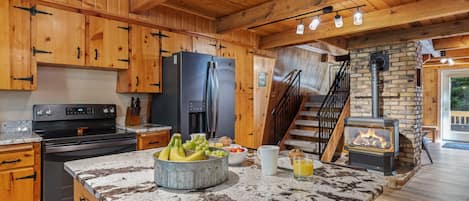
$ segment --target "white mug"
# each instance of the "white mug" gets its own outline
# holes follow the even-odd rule
[[[262,145],[264,146],[260,146],[257,150],[257,154],[261,162],[262,172],[263,175],[270,176],[275,175],[277,171],[277,164],[279,152],[279,146],[271,145]]]

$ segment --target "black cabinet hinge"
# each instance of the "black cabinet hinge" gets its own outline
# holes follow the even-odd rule
[[[33,16],[38,15],[36,14],[52,15],[54,14],[47,12],[39,10],[37,10],[36,6],[34,6],[27,8],[29,7],[13,6],[15,8],[27,11]]]
[[[219,49],[223,49],[227,47],[220,44]]]
[[[130,60],[128,59],[118,59],[118,61],[130,63]]]
[[[22,177],[16,178],[15,180],[31,179],[35,180],[36,178],[36,173],[35,172],[31,175],[30,175]]]
[[[217,44],[209,44],[209,46],[217,47]]]
[[[169,51],[161,49],[160,48],[160,53],[169,53]]]
[[[129,31],[131,30],[131,27],[130,26],[126,27],[122,26],[118,26],[117,28]]]
[[[151,35],[155,37],[158,36],[160,38],[169,38],[169,36],[167,35],[165,35],[160,31],[156,33],[151,33]]]
[[[32,86],[34,82],[34,76],[32,75],[29,77],[17,77],[19,78],[14,77],[12,78],[13,80],[24,81],[29,81],[31,84]]]
[[[41,54],[52,54],[52,52],[43,50],[37,49],[33,46],[32,50],[33,56],[37,56],[35,55],[40,53]]]
[[[154,86],[160,87],[160,83],[153,83],[149,85]]]

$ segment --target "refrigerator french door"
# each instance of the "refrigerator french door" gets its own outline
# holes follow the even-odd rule
[[[235,98],[235,61],[231,59],[202,54],[186,52],[181,52],[163,59],[163,90],[162,94],[157,94],[153,96],[152,109],[152,122],[171,125],[173,127],[173,131],[181,133],[184,140],[190,139],[190,133],[206,133],[210,137],[215,137],[228,136],[234,139],[234,132],[235,116],[234,112]]]

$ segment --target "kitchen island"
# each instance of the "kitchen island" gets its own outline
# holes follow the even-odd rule
[[[240,167],[230,167],[229,179],[223,184],[208,189],[191,191],[175,190],[157,187],[154,182],[154,162],[151,154],[161,149],[150,149],[152,150],[139,151],[67,162],[64,167],[72,176],[75,180],[75,185],[89,192],[89,195],[101,201],[187,201],[191,200],[206,201],[238,201],[249,200],[253,201],[270,200],[311,200],[326,201],[331,200],[366,201],[373,200],[382,193],[384,186],[384,178],[377,174],[326,164],[315,170],[314,175],[310,181],[297,181],[293,179],[292,171],[280,169],[276,176],[263,176],[259,167],[252,158],[247,160]]]

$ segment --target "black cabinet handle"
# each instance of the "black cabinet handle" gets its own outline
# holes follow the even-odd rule
[[[32,173],[34,174],[22,177],[16,178],[15,180],[31,179],[34,179],[35,181],[36,177],[36,173]]]
[[[95,53],[95,58],[93,59],[98,60],[98,49],[94,49]]]
[[[79,47],[77,47],[77,59],[80,59],[81,57],[81,48]]]
[[[136,86],[139,86],[139,78],[140,77],[136,76]]]
[[[81,197],[80,196],[79,201],[85,201],[87,200],[83,197]]]
[[[160,87],[160,83],[159,82],[157,83],[149,84],[152,86]]]
[[[8,161],[10,160],[5,160],[0,163],[0,165],[9,164],[11,164],[21,162],[21,159],[15,159],[17,160],[12,160]]]
[[[159,144],[159,141],[152,141],[147,144],[151,145],[154,144]]]

